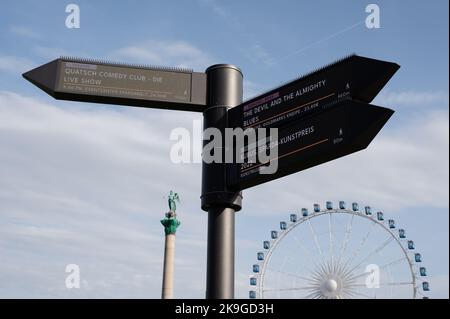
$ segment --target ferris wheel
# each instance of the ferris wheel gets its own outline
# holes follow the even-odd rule
[[[314,204],[311,214],[307,208],[302,208],[300,214],[290,214],[288,222],[282,220],[276,230],[270,231],[270,239],[263,240],[262,249],[256,253],[257,261],[252,267],[252,274],[250,278],[249,298],[341,299],[390,298],[428,298],[427,293],[431,288],[427,279],[427,270],[422,264],[422,256],[416,250],[414,241],[406,237],[405,228],[398,228],[394,220],[386,218],[383,212],[373,212],[371,206],[366,206],[360,211],[358,203],[352,203],[351,209],[347,209],[345,202],[340,201],[337,209],[333,208],[332,202],[326,202],[326,208],[321,210],[320,205]]]

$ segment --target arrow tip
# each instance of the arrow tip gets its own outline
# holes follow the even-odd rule
[[[362,103],[354,101],[347,102],[350,112],[349,111],[355,132],[359,132],[354,143],[360,145],[361,149],[366,148],[389,120],[395,111],[391,109],[370,104]]]
[[[26,72],[22,74],[23,78],[24,78],[38,87],[47,93],[52,96],[54,96],[57,73],[58,60],[57,59],[48,63]]]
[[[370,103],[399,69],[400,65],[396,63],[359,56],[354,56],[354,62],[353,69],[355,73],[355,80],[357,88],[355,99],[368,103]]]

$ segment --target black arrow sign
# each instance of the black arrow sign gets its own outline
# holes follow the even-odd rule
[[[143,66],[112,63],[87,59],[60,58],[43,65],[23,74],[24,78],[28,80],[56,99],[112,104],[202,112],[206,106],[206,74],[193,72],[189,70],[174,68],[151,68]]]
[[[345,100],[338,103],[327,111],[310,116],[278,130],[278,157],[274,159],[278,161],[278,169],[275,174],[260,174],[260,170],[264,165],[258,162],[254,163],[230,164],[227,172],[228,184],[231,189],[245,189],[260,184],[312,167],[364,149],[366,148],[388,120],[394,112],[393,110],[369,104],[349,100]],[[241,152],[245,155],[247,150]]]
[[[345,99],[351,99],[363,102],[370,103],[373,99],[399,68],[399,64],[358,56],[352,55],[295,80],[252,99],[234,108],[229,110],[229,126],[246,128],[251,127],[255,128],[262,127],[280,127],[311,113],[321,110],[332,104]]]

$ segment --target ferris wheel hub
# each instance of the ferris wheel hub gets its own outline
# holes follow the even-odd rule
[[[338,289],[338,285],[337,281],[331,278],[327,279],[328,280],[323,281],[320,287],[320,290],[323,296],[329,297],[333,297],[337,296]]]

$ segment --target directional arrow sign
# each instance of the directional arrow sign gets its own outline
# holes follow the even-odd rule
[[[324,163],[366,148],[381,129],[394,112],[393,110],[369,104],[348,100],[343,100],[327,110],[293,123],[278,130],[278,157],[274,159],[278,161],[278,169],[275,174],[260,174],[262,163],[252,163],[231,164],[227,172],[228,184],[231,189],[245,189],[263,183]],[[248,149],[240,151],[244,157]],[[276,144],[271,145],[266,147],[272,147]]]
[[[25,78],[52,96],[57,99],[136,106],[202,112],[206,106],[206,74],[193,72],[188,70],[173,68],[152,68],[134,65],[126,65],[86,59],[60,58],[39,67],[23,74]]]
[[[398,64],[352,55],[284,85],[252,99],[234,108],[229,110],[229,126],[246,128],[271,127],[280,127],[311,113],[321,110],[332,104],[344,99],[351,99],[363,102],[370,103],[373,99],[399,68]]]

